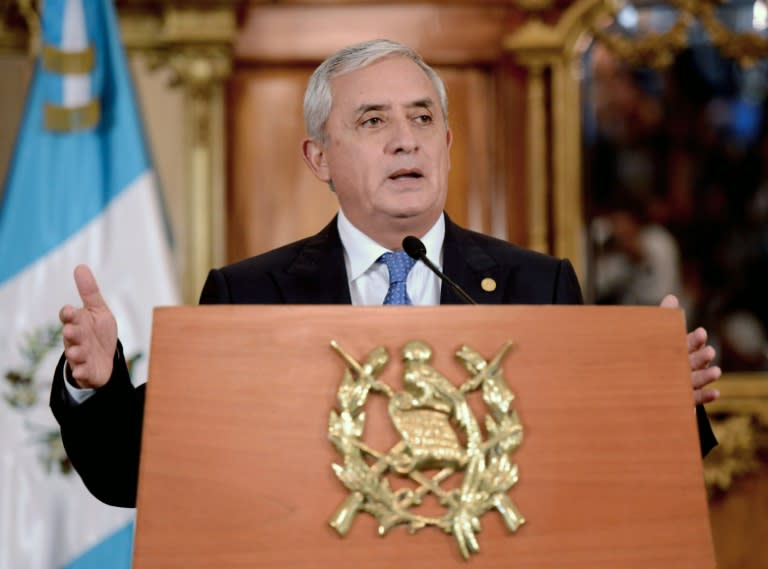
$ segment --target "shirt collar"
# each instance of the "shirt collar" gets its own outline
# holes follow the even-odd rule
[[[349,280],[353,281],[365,273],[377,260],[381,255],[389,250],[379,244],[357,228],[344,215],[343,211],[339,210],[337,224],[339,234],[348,262]],[[442,249],[445,232],[445,224],[444,215],[440,215],[437,221],[421,239],[426,248],[428,258],[439,265],[442,265]]]

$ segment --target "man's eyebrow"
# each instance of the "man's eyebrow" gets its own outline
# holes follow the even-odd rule
[[[417,100],[407,105],[407,107],[412,108],[421,108],[430,109],[434,107],[435,105],[434,101],[429,97]]]
[[[382,104],[375,104],[365,103],[356,108],[356,112],[357,116],[361,116],[368,112],[375,111],[389,110],[391,108],[390,105]]]
[[[391,105],[387,104],[364,103],[357,107],[356,112],[357,116],[361,116],[368,112],[374,111],[385,111],[391,109]],[[429,97],[416,100],[406,104],[405,108],[417,108],[432,109],[435,105],[433,99]]]

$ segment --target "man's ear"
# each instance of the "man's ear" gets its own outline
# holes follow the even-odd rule
[[[304,139],[302,146],[302,152],[304,161],[316,177],[320,180],[327,183],[331,181],[330,173],[323,146],[315,140],[309,139]]]

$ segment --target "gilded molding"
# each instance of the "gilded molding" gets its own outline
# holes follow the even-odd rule
[[[186,194],[186,217],[184,225],[186,232],[186,246],[183,282],[183,295],[186,302],[194,303],[210,268],[225,263],[225,219],[226,189],[224,161],[224,100],[222,94],[223,84],[232,71],[232,49],[227,44],[181,44],[173,49],[151,52],[150,65],[168,68],[172,72],[171,86],[179,86],[184,93],[187,130],[185,144],[188,178]]]
[[[719,444],[704,461],[704,474],[707,487],[710,494],[725,492],[741,477],[759,469],[761,462],[768,454],[768,378],[765,374],[756,373],[752,374],[733,374],[719,381],[716,386],[721,392],[721,398],[708,405],[707,410]]]
[[[219,85],[230,76],[232,68],[232,52],[229,46],[187,46],[165,52],[161,54],[155,53],[151,60],[152,65],[168,67],[173,72],[172,86],[180,86],[196,97],[206,97],[211,89]]]
[[[235,13],[238,2],[213,5],[188,3],[183,6],[170,4],[157,14],[126,13],[123,30],[127,47],[144,51],[152,69],[165,68],[171,71],[170,87],[179,87],[184,93],[187,134],[184,143],[187,178],[185,197],[184,243],[183,294],[185,302],[194,303],[209,269],[225,262],[225,192],[226,186],[224,160],[224,99],[222,95],[223,84],[231,74],[233,53],[232,47],[237,30]]]
[[[768,40],[755,33],[733,31],[720,21],[715,12],[716,7],[722,4],[722,0],[668,0],[668,4],[680,11],[675,23],[668,31],[661,33],[648,32],[637,38],[630,38],[606,31],[596,22],[591,25],[591,30],[595,36],[617,55],[632,65],[643,65],[658,68],[666,67],[674,61],[675,55],[687,46],[687,38],[691,27],[698,21],[708,36],[713,45],[717,47],[723,55],[736,61],[743,66],[751,66],[768,54]],[[615,15],[620,5],[616,5],[611,12]]]
[[[573,71],[572,61],[560,61],[552,65],[552,117],[553,133],[552,150],[553,162],[558,165],[553,168],[553,198],[554,222],[556,229],[554,233],[554,254],[559,257],[571,259],[575,262],[578,276],[583,279],[584,275],[581,260],[585,258],[583,241],[578,237],[582,234],[583,210],[581,191],[574,191],[574,186],[581,187],[573,181],[582,179],[581,160],[579,149],[581,145],[581,123],[580,113],[572,113],[570,109],[580,109],[580,91],[579,78]]]
[[[233,6],[212,6],[208,8],[194,7],[183,8],[175,7],[166,9],[165,13],[163,31],[164,42],[195,44],[232,44],[236,31],[236,20]]]
[[[579,39],[589,33],[591,23],[616,10],[613,0],[581,0],[570,5],[554,26],[545,23],[535,16],[530,17],[526,23],[503,39],[503,46],[529,73],[529,114],[527,126],[528,155],[528,245],[535,249],[569,258],[580,276],[585,274],[582,232],[581,162],[579,111],[578,74],[574,74],[574,66],[581,54],[577,47]],[[552,94],[550,107],[551,133],[545,128],[548,121],[546,111],[539,108],[538,93],[546,91],[546,78],[550,83]],[[547,176],[549,165],[546,157],[552,153],[551,178]],[[549,219],[554,220],[549,228]]]
[[[704,3],[699,9],[698,16],[702,25],[708,33],[712,42],[724,55],[737,61],[743,66],[752,66],[760,59],[768,55],[768,41],[755,33],[734,33],[718,20],[715,14],[713,5]]]
[[[120,21],[119,23],[124,45],[129,52],[134,51],[145,53],[150,53],[154,50],[157,50],[164,46],[162,33],[163,27],[163,17],[161,13],[149,12],[134,13],[134,12],[120,13]]]
[[[522,10],[533,13],[538,12],[545,10],[549,8],[554,4],[554,0],[515,0],[515,4]]]
[[[531,57],[556,56],[563,48],[563,37],[558,29],[547,24],[536,18],[532,18],[517,30],[503,39],[503,47],[508,51],[515,53],[519,60],[525,63],[529,61]]]
[[[0,0],[0,52],[21,53],[27,52],[32,56],[36,55],[40,40],[40,30],[39,19],[34,0]]]
[[[688,14],[681,14],[671,28],[663,33],[647,33],[642,38],[630,39],[619,35],[606,32],[597,25],[590,27],[594,37],[611,51],[627,62],[632,66],[646,66],[656,68],[663,68],[673,64],[676,55],[687,45],[688,30],[694,19]]]

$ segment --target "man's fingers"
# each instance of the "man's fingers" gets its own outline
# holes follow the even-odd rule
[[[707,367],[715,358],[716,354],[715,349],[711,346],[704,346],[704,347],[689,353],[689,363],[692,371],[696,371]]]
[[[74,307],[70,305],[64,305],[60,310],[59,314],[59,318],[62,324],[66,324],[72,322],[75,316],[76,311]]]
[[[72,376],[82,387],[88,387],[90,386],[80,384],[80,380],[81,381],[91,376],[91,374],[87,364],[83,363],[72,365],[70,362],[70,368]]]
[[[74,368],[78,364],[85,363],[85,353],[82,347],[78,345],[73,345],[66,348],[64,352],[66,358],[70,365],[70,368]]]
[[[699,349],[706,344],[708,336],[706,331],[703,327],[699,327],[693,331],[686,336],[688,348],[689,353],[693,352]]]
[[[112,358],[95,358],[77,345],[64,351],[72,376],[76,381],[77,385],[84,388],[99,388],[107,383],[112,373]]]
[[[78,265],[75,269],[74,274],[75,282],[80,296],[83,302],[85,308],[93,309],[106,308],[106,303],[101,295],[95,279],[89,267],[85,265]]]
[[[694,397],[696,404],[704,404],[713,401],[719,397],[719,391],[715,389],[708,389],[703,387],[718,379],[721,375],[721,369],[717,366],[707,367],[715,359],[716,353],[713,347],[706,345],[707,339],[707,331],[700,327],[686,335],[689,357],[689,363],[692,371],[691,376],[692,385],[694,389]],[[670,294],[664,297],[659,305],[663,308],[671,308],[676,309],[681,306],[676,296]]]
[[[88,315],[84,309],[72,310],[71,315],[64,324],[62,330],[62,336],[66,345],[68,344],[81,343],[87,339],[89,332],[90,323],[88,319]]]
[[[709,403],[715,400],[720,397],[720,392],[716,389],[699,389],[694,391],[694,396],[696,404],[704,404]]]
[[[77,326],[70,323],[65,324],[62,330],[62,337],[64,341],[65,347],[67,347],[70,345],[76,344],[80,342],[82,335],[80,327]]]
[[[679,301],[675,295],[669,294],[664,297],[660,303],[660,307],[665,308],[679,308]]]
[[[707,385],[720,378],[722,374],[721,368],[718,366],[714,366],[703,369],[692,372],[691,377],[692,384],[695,390],[698,390]]]

